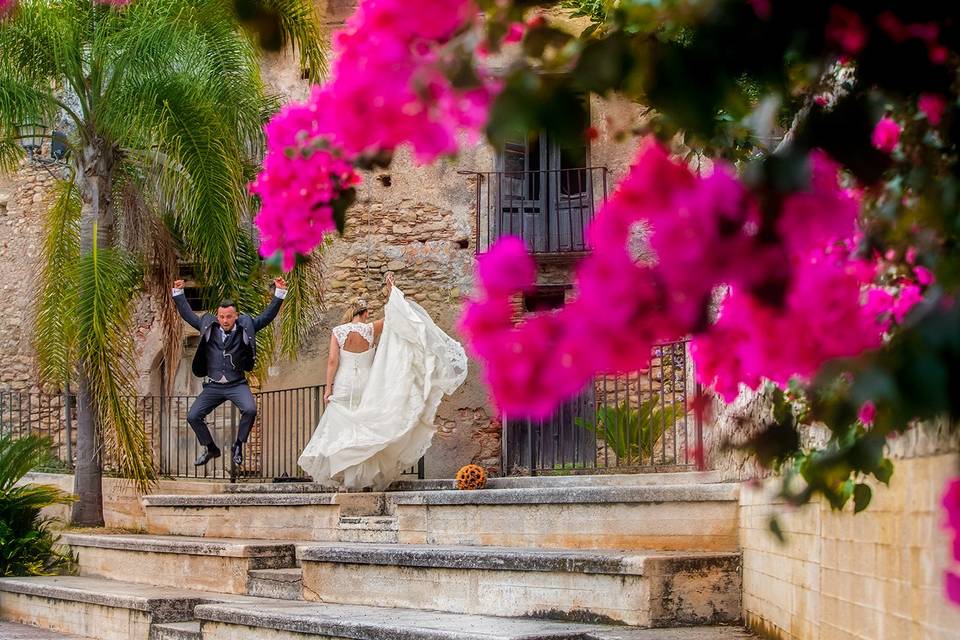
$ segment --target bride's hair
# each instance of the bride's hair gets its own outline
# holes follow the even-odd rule
[[[342,324],[350,323],[354,317],[367,311],[367,303],[361,298],[354,298],[346,308],[342,320]]]

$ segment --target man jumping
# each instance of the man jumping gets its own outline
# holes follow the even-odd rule
[[[242,445],[246,442],[256,417],[256,401],[247,383],[245,373],[253,369],[256,353],[256,332],[268,326],[277,315],[287,292],[284,278],[276,278],[274,282],[276,286],[274,298],[262,313],[255,317],[238,313],[236,303],[231,300],[221,300],[216,315],[208,313],[198,316],[190,307],[183,292],[184,280],[174,281],[172,293],[178,312],[185,321],[200,332],[200,343],[192,363],[192,370],[195,376],[204,378],[203,390],[188,413],[187,420],[204,449],[194,464],[201,466],[221,455],[206,423],[205,417],[226,401],[232,402],[239,410],[241,415],[237,436],[232,448],[232,460],[237,466],[243,463]]]

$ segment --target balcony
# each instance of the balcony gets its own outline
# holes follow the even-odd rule
[[[561,169],[522,171],[460,172],[471,177],[475,190],[475,206],[476,224],[475,247],[477,253],[485,253],[499,237],[516,236],[523,240],[529,252],[538,256],[554,256],[573,255],[588,251],[585,229],[607,197],[608,170],[605,166]]]

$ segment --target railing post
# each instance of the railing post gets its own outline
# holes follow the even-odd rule
[[[231,401],[230,405],[231,421],[231,445],[237,438],[237,410]],[[232,451],[231,450],[230,461],[230,483],[237,483],[237,475],[238,471],[237,467],[233,461]]]
[[[696,467],[698,471],[702,471],[706,470],[706,454],[704,441],[702,420],[703,410],[698,408],[695,412],[695,427],[697,446],[699,452],[696,458]],[[696,383],[695,387],[695,391],[698,404],[702,401],[702,387],[700,383]]]

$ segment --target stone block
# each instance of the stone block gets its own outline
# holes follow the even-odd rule
[[[159,586],[182,587],[186,580],[191,589],[223,593],[244,594],[248,593],[249,571],[257,569],[293,567],[294,561],[294,544],[259,541],[219,540],[196,538],[144,536],[92,535],[65,534],[62,539],[78,556],[80,574]]]
[[[546,618],[648,627],[732,622],[740,619],[739,558],[737,554],[641,553],[562,551],[485,547],[441,547],[426,545],[326,544],[299,547],[298,556],[303,568],[304,598],[330,603],[386,606],[470,614]]]
[[[436,492],[387,498],[399,519],[399,542],[413,544],[457,544],[559,549],[640,549],[718,551],[736,551],[738,543],[736,492],[723,484],[706,490],[689,487],[597,487],[532,490],[512,489],[466,492]]]
[[[273,540],[299,540],[332,541],[337,539],[340,506],[333,503],[331,494],[275,495],[224,494],[217,496],[148,496],[144,498],[148,532],[153,534],[198,536],[220,538],[239,537]]]

